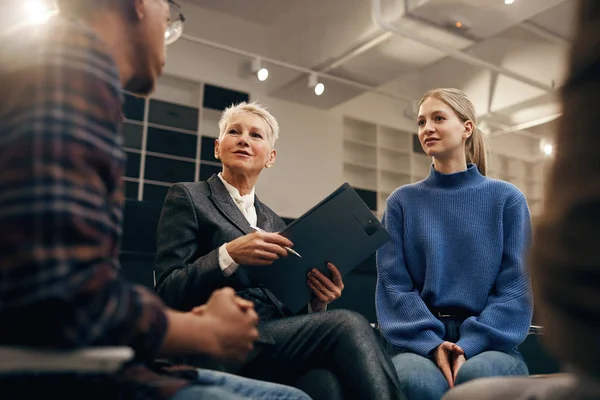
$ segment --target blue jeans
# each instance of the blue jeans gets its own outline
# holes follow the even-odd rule
[[[392,361],[397,372],[401,387],[408,399],[429,400],[439,400],[449,389],[447,381],[433,360],[413,353],[403,352],[393,356]],[[509,353],[494,351],[483,352],[467,360],[458,372],[455,382],[455,386],[478,378],[498,376],[509,376],[528,375],[528,367],[518,352],[515,350]],[[458,341],[461,321],[449,319],[442,319],[446,329],[444,340],[454,342]]]
[[[202,400],[206,399],[215,400],[240,400],[244,399],[263,400],[312,400],[309,396],[298,389],[278,384],[256,380],[246,378],[222,372],[203,369],[199,369],[197,384],[185,388],[178,392],[171,400]]]

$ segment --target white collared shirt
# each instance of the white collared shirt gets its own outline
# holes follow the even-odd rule
[[[223,178],[221,172],[217,175],[222,182],[235,203],[247,220],[251,226],[256,226],[257,222],[257,216],[255,206],[254,208],[255,191],[254,186],[248,195],[241,196],[237,188],[236,188],[230,184]],[[225,276],[230,276],[236,271],[239,266],[232,258],[226,248],[226,244],[223,244],[219,249],[219,265]],[[310,302],[308,304],[308,314],[313,312]]]
[[[249,195],[241,196],[237,188],[236,188],[230,184],[223,178],[221,172],[217,175],[224,185],[236,205],[240,210],[251,226],[255,226],[257,222],[257,217],[256,210],[254,206],[255,189],[253,187]],[[225,276],[229,276],[235,272],[239,266],[232,258],[228,252],[224,243],[219,249],[219,265]]]

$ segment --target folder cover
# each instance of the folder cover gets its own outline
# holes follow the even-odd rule
[[[330,273],[326,266],[326,262],[332,262],[339,270],[342,277],[356,267],[391,238],[389,234],[353,188],[349,184],[345,183],[306,213],[291,223],[280,233],[294,243],[293,249],[303,257],[301,259],[291,254],[279,259],[269,266],[245,267],[251,277],[273,292],[278,299],[292,312],[297,312],[310,301],[312,292],[307,285],[307,274],[314,267],[330,278]]]

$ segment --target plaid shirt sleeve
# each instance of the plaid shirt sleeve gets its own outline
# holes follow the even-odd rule
[[[0,49],[0,82],[5,98],[0,105],[0,325],[4,327],[0,335],[0,343],[71,348],[85,346],[118,345],[131,346],[140,357],[151,357],[160,345],[167,327],[164,305],[152,292],[131,284],[120,276],[118,259],[123,203],[122,176],[125,157],[120,137],[122,94],[116,65],[106,46],[84,24],[58,19],[54,22],[7,42]]]

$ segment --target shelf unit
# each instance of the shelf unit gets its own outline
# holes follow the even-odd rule
[[[123,108],[125,118],[123,130],[124,146],[127,153],[127,163],[124,177],[126,197],[142,201],[148,201],[162,204],[169,187],[175,182],[207,180],[212,174],[221,171],[221,162],[214,158],[214,139],[218,137],[218,123],[223,109],[230,104],[249,100],[249,94],[204,83],[198,83],[168,76],[164,76],[159,79],[156,92],[152,97],[144,99],[138,98],[126,93]]]
[[[348,182],[362,193],[374,191],[376,202],[365,201],[377,216],[381,217],[388,197],[397,187],[420,181],[429,175],[432,160],[422,150],[414,133],[352,118],[345,117],[343,123],[343,164],[344,180]],[[522,190],[526,197],[533,217],[541,212],[544,189],[544,178],[547,165],[547,160],[529,160],[509,155],[492,153],[488,163],[488,175],[492,178],[500,179],[513,183]]]
[[[526,197],[532,216],[538,216],[542,209],[546,173],[549,163],[547,159],[530,160],[505,154],[491,153],[491,159],[488,163],[488,174],[490,177],[506,181],[514,184],[523,192]]]
[[[387,198],[394,190],[400,186],[421,180],[429,174],[430,160],[427,156],[413,151],[413,133],[386,126],[346,117],[343,123],[343,129],[344,179],[357,189],[375,193],[376,202],[371,204],[367,203],[377,216],[381,217]]]

